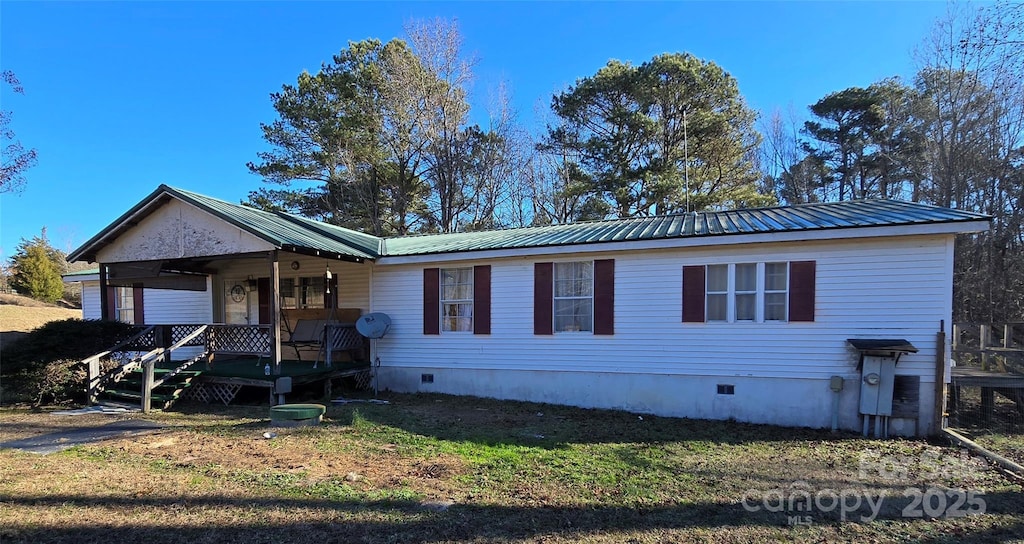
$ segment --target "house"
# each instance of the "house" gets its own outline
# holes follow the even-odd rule
[[[949,376],[948,345],[936,333],[951,326],[954,235],[987,230],[988,216],[909,202],[869,200],[640,218],[482,232],[381,238],[287,214],[260,211],[163,185],[68,257],[99,263],[99,273],[83,282],[85,317],[109,317],[148,323],[182,322],[264,326],[268,351],[278,364],[289,355],[282,348],[289,312],[334,307],[389,314],[393,326],[372,348],[379,388],[407,392],[438,392],[628,410],[662,415],[816,427],[862,428],[862,353],[848,339],[903,339],[918,351],[893,354],[897,376],[913,378],[896,385],[913,410],[892,418],[891,432],[925,435],[935,430],[937,393]]]

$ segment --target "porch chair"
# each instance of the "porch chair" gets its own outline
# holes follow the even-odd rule
[[[301,353],[301,348],[322,347],[324,331],[327,321],[321,320],[299,319],[296,323],[294,330],[289,330],[289,339],[281,344],[290,347],[294,350],[299,361],[303,361]],[[284,321],[286,329],[288,328],[288,322]]]

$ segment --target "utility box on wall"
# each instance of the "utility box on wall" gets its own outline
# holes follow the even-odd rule
[[[867,436],[873,425],[875,437],[887,437],[889,432],[889,418],[893,416],[894,394],[896,383],[896,367],[901,356],[907,353],[917,353],[917,348],[905,340],[889,339],[847,339],[848,343],[860,352],[857,368],[861,371],[859,413],[863,419],[863,435]]]
[[[867,415],[877,415],[888,416],[892,415],[893,397],[895,378],[896,358],[873,355],[864,355],[862,365],[862,381],[860,391],[860,413]]]

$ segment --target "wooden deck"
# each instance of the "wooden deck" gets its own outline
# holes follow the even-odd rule
[[[989,371],[975,367],[957,366],[952,368],[951,378],[953,386],[958,387],[983,387],[1020,389],[1024,389],[1024,375]]]
[[[322,360],[315,368],[313,362],[307,361],[289,360],[281,361],[280,374],[265,375],[267,359],[256,357],[240,357],[229,360],[215,360],[212,365],[197,364],[192,368],[202,372],[195,380],[195,385],[188,393],[188,397],[205,402],[218,401],[229,404],[243,387],[266,388],[271,404],[284,402],[284,397],[295,387],[322,382],[325,396],[330,396],[332,379],[353,378],[360,387],[368,387],[371,368],[369,362],[351,362],[335,363],[328,368]],[[282,383],[282,377],[290,381],[285,387]]]

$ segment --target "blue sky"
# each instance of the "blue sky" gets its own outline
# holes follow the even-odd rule
[[[127,2],[97,3],[24,2],[0,1],[0,68],[16,72],[26,92],[16,96],[3,86],[0,107],[14,112],[13,127],[20,141],[39,152],[39,164],[27,172],[27,187],[20,195],[0,194],[0,255],[8,259],[21,239],[37,235],[45,225],[51,242],[60,249],[73,250],[162,183],[237,202],[262,183],[244,167],[263,148],[259,124],[275,119],[269,96],[304,70],[314,71],[349,42],[374,37],[385,41],[402,35],[402,24],[411,18],[456,18],[465,40],[465,51],[477,58],[473,103],[482,112],[494,87],[503,80],[510,89],[523,123],[537,132],[553,93],[596,71],[612,58],[640,63],[659,53],[686,51],[721,65],[735,77],[749,105],[766,114],[777,108],[805,115],[807,106],[830,92],[896,75],[908,77],[914,73],[913,51],[946,8],[943,2],[608,2],[454,2],[369,3],[347,2]]]

